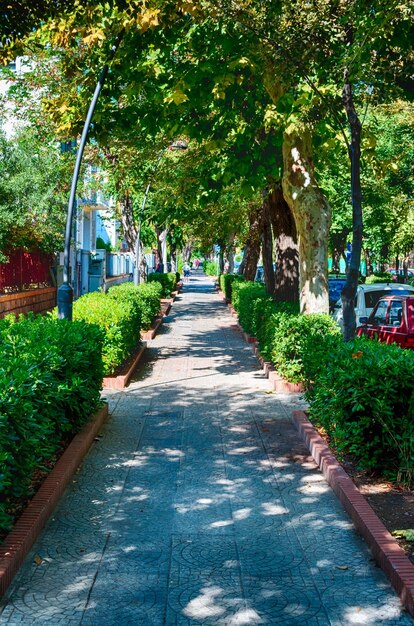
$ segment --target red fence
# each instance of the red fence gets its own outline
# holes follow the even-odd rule
[[[41,252],[28,252],[21,250],[17,250],[6,254],[9,258],[9,262],[5,264],[0,264],[0,293],[6,293],[31,289],[38,287],[45,287],[51,285],[51,268],[53,265],[53,255],[48,254]]]

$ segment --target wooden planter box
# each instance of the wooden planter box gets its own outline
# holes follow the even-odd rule
[[[108,416],[108,406],[104,404],[104,407],[97,411],[73,439],[28,505],[24,512],[18,520],[0,548],[0,596],[4,595],[11,582],[52,513],[59,500]]]
[[[147,346],[147,342],[143,342],[139,349],[131,360],[128,360],[121,371],[118,375],[107,376],[103,378],[103,387],[107,389],[111,389],[118,390],[124,389],[128,384],[131,377],[137,365],[142,357]]]

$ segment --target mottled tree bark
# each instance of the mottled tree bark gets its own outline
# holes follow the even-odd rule
[[[276,184],[270,195],[269,200],[270,217],[274,236],[275,254],[276,265],[274,299],[277,301],[299,302],[299,249],[297,239],[296,225],[291,211],[283,196],[281,183]]]
[[[264,280],[268,294],[273,296],[275,289],[275,274],[273,265],[274,261],[273,254],[273,238],[270,214],[270,198],[267,190],[266,190],[263,203],[262,237],[261,235],[262,245],[262,254],[263,262]]]
[[[128,194],[123,197],[119,200],[121,223],[124,237],[127,243],[128,247],[131,252],[135,252],[135,245],[137,234],[137,230],[135,226],[132,201]]]
[[[244,276],[246,280],[253,281],[255,278],[260,253],[262,226],[263,207],[261,206],[258,208],[253,209],[249,215],[249,231],[245,246],[246,249],[245,254],[245,259]]]
[[[246,246],[244,246],[242,253],[242,260],[239,266],[238,273],[239,275],[243,275],[244,273],[245,264],[246,250]]]
[[[171,272],[177,272],[177,247],[175,243],[170,243],[170,256],[171,268]]]
[[[312,159],[312,144],[310,131],[306,126],[302,126],[284,132],[283,155],[284,166],[283,185],[283,195],[291,210],[294,217],[298,235],[299,247],[299,285],[300,309],[302,313],[329,313],[328,282],[327,278],[328,266],[328,255],[327,248],[331,216],[330,206],[317,184],[314,174],[314,167]]]
[[[233,274],[234,272],[234,240],[235,234],[231,233],[229,237],[227,246],[226,251],[227,251],[228,269],[228,273]]]

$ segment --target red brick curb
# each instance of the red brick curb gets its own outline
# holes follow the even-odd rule
[[[21,516],[18,520],[0,548],[0,596],[4,595],[12,580],[52,513],[70,480],[86,454],[108,415],[108,406],[104,405],[90,420],[73,439]]]
[[[345,509],[352,519],[357,530],[364,538],[376,561],[386,574],[408,612],[414,617],[414,566],[408,558],[405,553],[383,524],[332,453],[325,441],[321,438],[313,426],[302,411],[293,411],[292,417],[293,422],[325,477],[327,481],[334,491]]]
[[[162,324],[163,318],[162,314],[159,314],[155,319],[152,324],[150,328],[146,331],[142,331],[141,334],[141,340],[150,340],[154,339],[155,336],[161,324]]]
[[[143,342],[140,348],[132,362],[127,366],[122,374],[115,376],[107,376],[103,378],[103,388],[110,389],[119,390],[123,389],[127,386],[132,375],[138,363],[142,357],[144,353],[147,346],[147,342]]]
[[[166,299],[161,299],[160,304],[161,302],[161,314],[165,316],[168,315],[169,312],[171,308],[172,304],[174,300],[171,298],[164,298]]]

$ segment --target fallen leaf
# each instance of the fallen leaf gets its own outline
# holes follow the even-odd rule
[[[343,570],[347,570],[350,568],[346,565],[336,565],[336,569]]]
[[[33,560],[34,560],[34,563],[39,566],[40,565],[43,563],[43,559],[38,555],[36,555]]]

